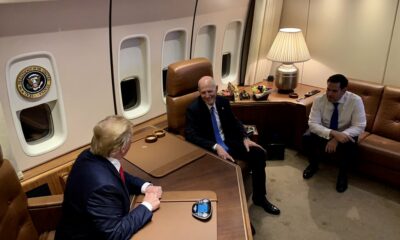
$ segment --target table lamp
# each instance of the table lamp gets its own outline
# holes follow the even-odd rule
[[[280,93],[288,93],[293,92],[297,85],[298,73],[298,69],[293,63],[306,61],[310,59],[310,55],[307,47],[301,30],[297,28],[283,28],[279,30],[279,31],[267,55],[268,59],[273,61],[283,63],[276,69],[276,78],[275,83]]]

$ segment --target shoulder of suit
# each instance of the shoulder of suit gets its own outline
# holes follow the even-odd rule
[[[188,110],[190,107],[190,109],[194,109],[199,108],[202,102],[203,101],[199,98],[195,98],[188,106]]]
[[[229,104],[229,100],[222,96],[218,96],[217,94],[216,100],[221,103],[228,104]]]

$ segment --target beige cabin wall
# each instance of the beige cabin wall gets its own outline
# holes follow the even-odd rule
[[[20,3],[9,1],[0,5],[0,72],[2,76],[0,82],[0,101],[3,113],[0,120],[0,131],[7,129],[7,135],[1,134],[0,143],[5,146],[5,157],[13,161],[19,170],[24,171],[63,155],[90,142],[93,125],[106,116],[114,113],[114,107],[111,76],[108,21],[109,13],[109,0],[70,0],[68,1],[24,1]],[[6,73],[7,62],[19,55],[39,52],[47,52],[53,56],[56,64],[65,112],[67,129],[66,141],[60,146],[49,152],[36,156],[28,156],[23,150],[18,138],[14,124],[7,90]],[[162,48],[165,35],[168,31],[181,30],[186,31],[186,58],[190,57],[190,40],[194,9],[196,1],[178,0],[170,1],[160,0],[144,1],[114,0],[112,10],[112,54],[115,82],[116,111],[119,115],[123,111],[118,79],[119,55],[120,42],[127,37],[137,35],[145,36],[148,40],[149,77],[147,81],[149,85],[150,109],[144,114],[131,120],[137,125],[165,113],[165,102],[162,92]],[[233,21],[240,21],[244,29],[249,0],[216,0],[200,0],[198,6],[194,35],[200,25],[208,22],[217,26],[215,75],[220,75],[222,55],[221,50],[226,26]]]
[[[303,30],[312,59],[304,63],[300,77],[300,82],[319,87],[325,87],[327,78],[332,74],[341,73],[349,77],[389,85],[400,86],[400,71],[396,65],[400,57],[399,36],[400,25],[395,23],[396,18],[398,22],[398,0],[377,1],[369,0],[352,1],[340,0],[331,1],[327,0],[284,0],[281,22],[281,27],[298,27]]]
[[[19,167],[23,170],[30,168],[47,160],[55,157],[88,143],[91,138],[91,130],[95,123],[105,116],[109,115],[114,113],[112,102],[112,97],[110,77],[109,59],[107,51],[102,52],[98,49],[107,49],[106,29],[93,29],[95,30],[73,31],[25,36],[17,36],[0,39],[0,50],[1,54],[0,63],[3,67],[6,65],[5,60],[9,59],[21,53],[28,53],[37,51],[38,49],[52,53],[55,59],[59,76],[59,83],[61,86],[67,125],[67,139],[64,144],[55,150],[39,156],[27,156],[22,149],[16,134],[15,126],[11,115],[17,113],[11,112],[9,105],[9,99],[5,89],[1,88],[2,94],[1,101],[3,104],[5,119],[10,130],[9,137],[10,144],[13,149],[14,155]],[[28,42],[23,39],[30,39]],[[25,41],[25,45],[20,43]]]
[[[251,84],[264,80],[273,70],[270,69],[274,66],[266,57],[266,56],[279,28],[283,0],[256,0],[255,6],[250,46],[247,65],[247,70],[245,78],[245,84]]]
[[[102,18],[108,14],[108,1],[104,0],[98,1],[90,0],[76,8],[70,1],[42,2],[19,4],[6,4],[0,5],[0,21],[2,25],[2,30],[0,36],[0,71],[2,75],[0,85],[0,99],[4,116],[1,123],[1,128],[8,130],[6,139],[1,139],[1,145],[9,144],[10,149],[6,151],[5,157],[15,161],[19,170],[26,170],[77,148],[90,142],[93,125],[105,116],[114,113],[111,88],[111,75],[109,61],[107,20]],[[11,111],[6,82],[7,61],[19,55],[39,51],[49,52],[54,58],[58,75],[58,83],[61,87],[62,97],[64,104],[67,128],[67,137],[64,143],[54,150],[38,156],[29,156],[24,152],[17,136],[12,116],[15,112]],[[87,20],[87,12],[91,13],[92,18]],[[56,9],[64,9],[62,13]]]
[[[208,25],[215,25],[216,29],[216,34],[213,67],[214,78],[221,89],[225,89],[227,85],[222,83],[222,64],[223,44],[225,31],[228,25],[233,21],[238,21],[241,23],[240,38],[242,40],[242,38],[246,21],[248,6],[248,0],[227,1],[219,0],[218,1],[212,0],[207,0],[203,1],[199,1],[198,10],[196,14],[196,22],[193,30],[194,34],[193,39],[192,52],[194,52],[194,48],[196,45],[196,37],[201,27]],[[243,41],[239,43],[240,53],[242,47]],[[234,83],[238,83],[239,73]]]

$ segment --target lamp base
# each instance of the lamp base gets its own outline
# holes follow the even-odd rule
[[[278,87],[278,93],[283,94],[289,94],[294,92],[294,90],[292,89],[287,89],[289,90],[283,89],[279,89]]]
[[[281,64],[276,71],[276,78],[275,83],[279,93],[288,93],[293,92],[293,91],[297,86],[298,73],[298,69],[295,65],[291,64]]]

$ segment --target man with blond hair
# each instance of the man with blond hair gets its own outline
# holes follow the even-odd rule
[[[123,117],[119,116],[108,116],[94,127],[91,148],[83,151],[78,157],[72,168],[67,181],[64,197],[62,219],[57,229],[55,239],[128,239],[152,219],[152,212],[159,208],[162,191],[161,187],[153,185],[123,171],[120,161],[129,150],[133,133],[131,122]],[[136,194],[145,193],[144,201],[130,212],[130,194]]]

